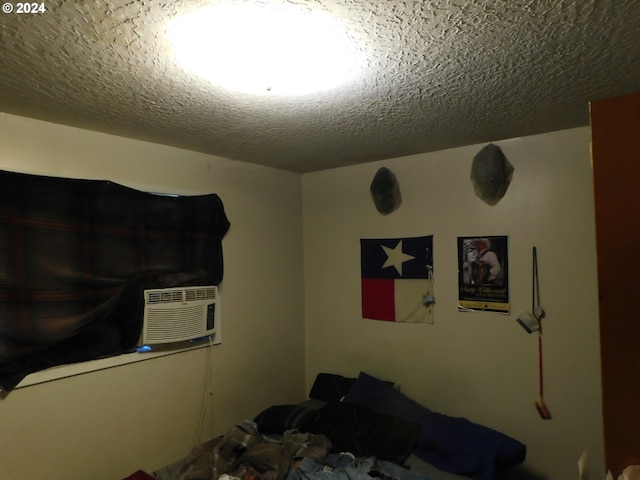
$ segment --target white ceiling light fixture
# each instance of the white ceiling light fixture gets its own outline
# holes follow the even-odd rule
[[[173,46],[176,63],[191,72],[206,78],[213,83],[227,89],[257,95],[302,95],[330,89],[345,83],[357,76],[363,64],[362,55],[346,28],[325,11],[288,3],[274,2],[261,3],[245,2],[230,2],[197,10],[173,20],[167,27],[167,35]]]

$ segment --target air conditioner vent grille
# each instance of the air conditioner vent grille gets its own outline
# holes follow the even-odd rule
[[[184,297],[184,290],[153,290],[148,292],[147,304],[182,302]]]
[[[203,315],[205,315],[205,306],[201,305],[190,307],[185,307],[178,310],[174,309],[166,309],[158,308],[150,311],[147,317],[146,332],[146,341],[152,343],[165,341],[169,338],[175,340],[184,340],[203,335]]]
[[[215,300],[217,296],[217,288],[213,286],[211,287],[200,287],[181,289],[150,290],[147,293],[147,304],[170,303],[179,302],[177,303],[204,300]]]
[[[195,288],[185,289],[185,301],[204,300],[209,300],[207,299],[216,300],[216,287],[202,287],[200,288]]]

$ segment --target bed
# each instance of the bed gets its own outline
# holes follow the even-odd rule
[[[355,379],[329,373],[319,373],[309,393],[309,399],[299,404],[271,405],[251,419],[234,425],[225,434],[197,446],[184,459],[151,473],[139,471],[124,480],[375,480],[493,480],[506,478],[511,469],[524,461],[527,446],[505,434],[463,418],[453,417],[432,411],[405,395],[392,383],[362,372]]]

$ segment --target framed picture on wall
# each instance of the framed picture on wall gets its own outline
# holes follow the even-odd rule
[[[475,236],[471,237],[458,237],[458,285],[459,290],[458,311],[478,311],[504,313],[508,314],[510,310],[509,299],[507,236]]]

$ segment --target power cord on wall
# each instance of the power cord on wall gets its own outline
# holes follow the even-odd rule
[[[212,352],[214,344],[214,339],[212,335],[208,337],[209,344],[207,358],[206,379],[205,377],[203,396],[199,421],[194,442],[194,447],[201,443],[200,439],[203,427],[207,403],[209,398],[211,402],[211,409],[210,413],[211,419],[211,426],[213,432],[213,420],[212,383],[211,379],[212,367]]]

